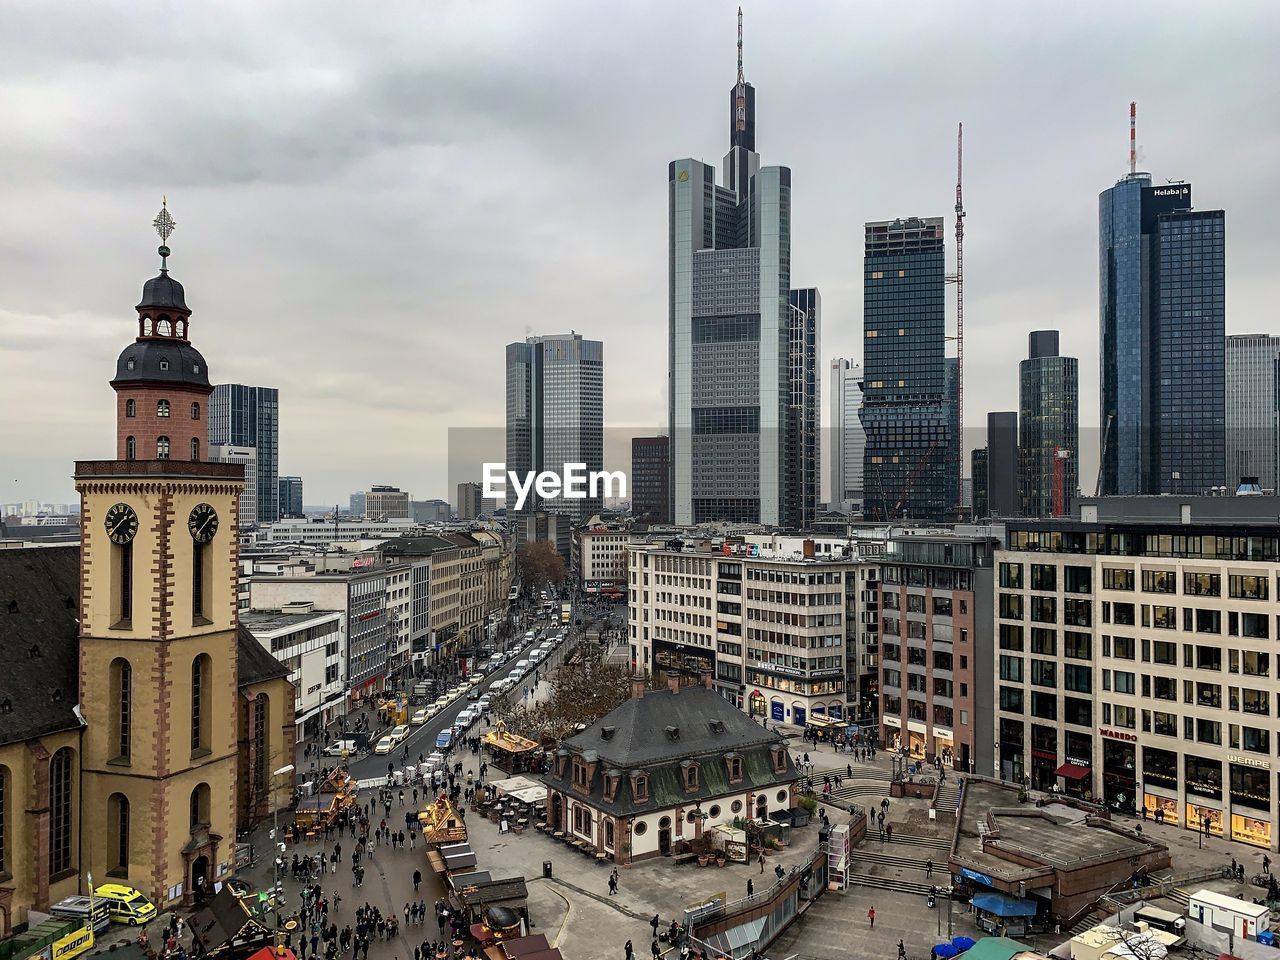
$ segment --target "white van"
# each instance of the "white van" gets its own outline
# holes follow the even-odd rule
[[[522,676],[529,671],[531,665],[528,659],[521,659],[515,664],[514,675]]]

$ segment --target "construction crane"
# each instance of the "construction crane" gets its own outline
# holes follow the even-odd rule
[[[1061,517],[1065,515],[1065,470],[1066,462],[1070,456],[1070,450],[1055,446],[1054,450],[1051,516],[1056,517]]]
[[[956,493],[957,512],[963,500],[963,470],[964,454],[962,437],[963,429],[963,241],[964,231],[963,227],[965,214],[962,193],[963,122],[958,125],[957,142],[957,167],[955,213],[956,273],[947,277],[946,281],[956,284],[956,344],[957,354],[956,377],[956,415],[957,435],[955,439],[957,488]]]

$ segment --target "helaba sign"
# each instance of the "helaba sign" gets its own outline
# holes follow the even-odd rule
[[[487,463],[483,464],[483,497],[487,499],[505,499],[508,479],[516,493],[515,510],[522,510],[531,491],[542,499],[583,499],[626,498],[626,475],[620,471],[588,471],[586,463],[564,463],[562,471],[545,470],[537,472],[529,471],[522,474],[506,470],[505,463]]]
[[[1176,197],[1188,195],[1190,190],[1189,185],[1182,185],[1178,186],[1153,188],[1153,195],[1159,197]]]

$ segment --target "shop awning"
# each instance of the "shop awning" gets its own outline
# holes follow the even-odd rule
[[[1030,917],[1035,915],[1038,907],[1034,901],[1014,897],[998,892],[989,892],[974,895],[971,901],[972,905],[976,908],[1001,917]]]
[[[1056,771],[1056,775],[1071,780],[1082,780],[1091,776],[1091,769],[1074,763],[1066,762],[1059,766]]]

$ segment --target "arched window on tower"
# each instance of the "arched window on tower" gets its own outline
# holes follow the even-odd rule
[[[111,662],[109,670],[110,696],[110,749],[113,762],[128,763],[131,757],[131,726],[132,670],[130,662],[121,656]]]
[[[53,876],[66,873],[72,868],[73,798],[74,759],[72,749],[65,747],[55,752],[50,761],[49,800],[50,817],[49,826],[49,872]]]
[[[130,821],[130,805],[127,797],[121,793],[113,793],[108,801],[107,872],[108,876],[127,877],[129,866]]]
[[[193,790],[190,796],[189,818],[190,826],[193,831],[198,825],[210,825],[210,786],[206,783],[200,783]]]
[[[157,334],[163,336],[171,336],[173,331],[172,324],[167,316],[162,316],[159,320],[156,327]]]
[[[194,422],[200,420],[200,404],[194,401],[191,405],[191,418]]]
[[[159,436],[156,442],[156,458],[160,460],[167,460],[170,456],[170,439],[166,436]]]
[[[208,654],[200,654],[192,661],[191,678],[191,751],[193,755],[206,753],[210,750],[211,704],[209,700],[212,694],[211,672],[212,662]]]
[[[185,320],[179,320],[175,326],[175,330],[178,337],[185,339],[187,335],[187,324]]]
[[[169,399],[162,399],[157,402],[157,408],[156,413],[158,417],[167,418],[170,416],[171,407]]]
[[[132,418],[136,417],[136,401],[133,399],[127,399],[125,407],[125,414],[127,418]]]
[[[129,435],[126,439],[126,460],[132,460],[136,459],[136,442],[135,437]]]
[[[200,457],[199,441],[198,438],[192,438],[191,443],[191,454],[190,459],[194,462],[199,461]]]

